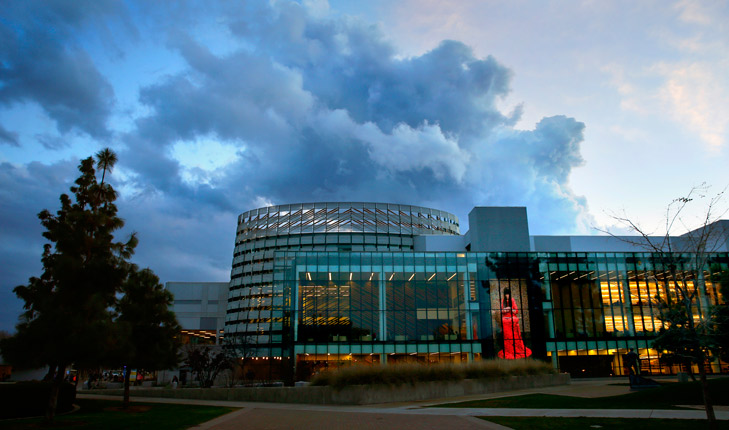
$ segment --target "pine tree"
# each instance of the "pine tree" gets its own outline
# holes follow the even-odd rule
[[[38,216],[45,230],[42,236],[50,242],[45,245],[42,257],[43,271],[40,277],[30,277],[28,284],[16,287],[13,292],[25,302],[16,335],[1,344],[3,355],[13,362],[48,365],[53,384],[46,413],[46,421],[52,421],[55,414],[58,392],[68,367],[87,368],[95,367],[108,360],[108,353],[115,340],[111,335],[114,322],[113,306],[127,276],[129,267],[128,261],[137,245],[136,235],[132,234],[124,241],[115,241],[114,233],[125,225],[117,214],[116,193],[110,185],[97,183],[94,159],[90,157],[81,161],[79,168],[81,174],[70,189],[72,196],[65,194],[60,195],[61,208],[54,214],[44,209]],[[111,170],[115,157],[105,160],[104,171]]]
[[[129,376],[132,368],[143,369],[147,371],[167,369],[177,366],[178,360],[179,340],[177,336],[181,329],[177,322],[175,314],[170,309],[173,299],[172,294],[163,287],[158,278],[149,268],[140,270],[133,264],[122,287],[123,294],[116,307],[119,316],[116,320],[117,329],[120,334],[119,338],[125,341],[118,344],[118,353],[114,354],[116,364],[126,367],[124,378],[124,409],[129,406]]]

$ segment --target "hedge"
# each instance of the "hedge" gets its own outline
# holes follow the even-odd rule
[[[44,416],[50,394],[52,382],[19,382],[11,384],[4,383],[0,385],[0,419],[19,418],[23,417]],[[60,387],[56,412],[61,413],[71,411],[76,394],[75,386],[70,383],[63,383]]]

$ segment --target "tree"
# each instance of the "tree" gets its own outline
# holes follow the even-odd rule
[[[117,157],[111,150],[105,149],[97,154],[97,161],[90,157],[81,161],[79,167],[80,175],[71,188],[71,196],[64,194],[60,195],[61,208],[54,214],[45,209],[38,215],[45,230],[42,236],[50,242],[45,244],[41,258],[43,269],[41,277],[30,277],[28,284],[16,287],[13,292],[25,302],[15,336],[3,340],[0,344],[4,357],[14,364],[25,364],[34,366],[49,365],[48,378],[54,381],[48,401],[46,420],[53,421],[59,388],[68,366],[84,369],[94,368],[110,361],[110,353],[119,351],[118,343],[134,344],[131,338],[119,337],[122,332],[133,333],[138,315],[134,315],[127,302],[138,303],[136,285],[145,285],[156,292],[158,284],[147,272],[131,270],[133,266],[128,262],[138,242],[136,235],[132,233],[125,241],[116,241],[114,233],[125,225],[118,215],[115,203],[117,195],[112,186],[104,182],[106,173],[112,171]],[[167,335],[173,326],[162,313],[156,311]],[[169,297],[157,297],[151,292],[157,306],[163,301],[168,304]],[[96,167],[103,170],[101,182],[97,181]],[[117,298],[124,293],[130,293],[130,298]]]
[[[224,348],[231,362],[236,364],[242,377],[247,379],[245,370],[248,363],[252,360],[256,353],[258,346],[254,341],[252,337],[244,336],[225,336]]]
[[[0,348],[5,359],[15,367],[23,369],[39,368],[49,364],[49,370],[44,380],[52,380],[55,373],[56,363],[46,361],[54,345],[46,340],[48,333],[52,333],[54,321],[51,315],[54,309],[54,302],[56,298],[53,293],[56,281],[52,278],[50,270],[44,270],[40,278],[36,277],[31,277],[27,286],[18,286],[14,290],[17,296],[25,302],[24,311],[20,317],[20,321],[16,328],[16,335],[0,341]],[[51,245],[46,244],[41,258],[44,267],[51,266]]]
[[[135,265],[131,265],[128,276],[122,285],[122,296],[116,307],[118,317],[115,322],[122,341],[117,346],[118,352],[115,356],[115,362],[126,367],[124,378],[124,409],[129,407],[129,380],[131,369],[157,370],[175,367],[179,361],[178,351],[179,347],[179,340],[177,336],[181,329],[177,322],[175,315],[170,309],[173,299],[172,294],[163,287],[158,278],[149,268],[140,270]]]
[[[608,231],[612,236],[652,252],[657,264],[652,272],[652,281],[663,286],[663,293],[656,296],[654,300],[658,312],[655,316],[664,323],[652,345],[657,351],[667,351],[679,360],[698,365],[699,372],[707,418],[712,428],[717,425],[706,377],[706,362],[717,357],[720,351],[716,342],[715,321],[711,306],[701,299],[705,296],[706,282],[711,277],[709,269],[715,252],[726,239],[726,231],[720,219],[727,212],[718,210],[723,198],[724,191],[712,196],[707,195],[708,186],[695,187],[684,197],[677,198],[670,203],[665,213],[665,231],[657,236],[650,234],[627,216],[612,216],[615,220],[639,236],[638,240],[617,236]],[[689,230],[685,219],[687,207],[696,200],[706,201],[706,209],[697,229]],[[690,231],[679,237],[671,237],[673,230],[682,226]]]
[[[223,350],[216,350],[208,346],[201,347],[199,346],[189,346],[186,350],[186,354],[185,365],[190,367],[192,371],[197,377],[201,387],[208,388],[212,386],[216,378],[220,372],[231,368],[231,361],[229,355]]]
[[[100,184],[100,187],[103,188],[105,177],[107,170],[110,174],[118,160],[116,155],[113,151],[108,148],[105,148],[97,153],[96,155],[98,166],[102,171],[102,176]]]

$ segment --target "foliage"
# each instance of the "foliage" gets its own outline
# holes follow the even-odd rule
[[[178,354],[179,340],[175,337],[179,334],[180,328],[175,315],[170,309],[174,297],[169,291],[165,290],[158,277],[148,268],[140,270],[132,264],[129,275],[122,286],[123,295],[119,301],[116,308],[119,314],[116,322],[130,333],[125,342],[122,363],[137,368],[148,370],[167,369],[176,366],[179,360]]]
[[[196,375],[201,387],[206,388],[212,387],[218,374],[222,371],[230,369],[232,364],[230,357],[224,350],[210,347],[211,346],[189,346],[186,350],[186,357],[183,365],[190,367],[192,372]]]
[[[72,429],[95,430],[95,429],[114,430],[139,429],[148,428],[158,430],[181,430],[190,428],[235,410],[227,407],[177,404],[156,404],[133,403],[133,413],[120,410],[120,402],[116,400],[105,400],[77,399],[75,403],[80,406],[80,410],[75,413],[57,417],[57,427]],[[37,429],[40,425],[39,419],[23,419],[4,422],[1,427],[5,430]]]
[[[312,385],[329,385],[339,388],[350,385],[399,385],[418,382],[439,381],[459,381],[465,379],[483,379],[507,376],[544,374],[554,373],[554,369],[548,364],[534,359],[514,360],[500,360],[485,360],[464,364],[451,363],[425,364],[412,363],[402,364],[365,366],[366,365],[355,365],[324,372],[317,375],[312,379]]]
[[[54,215],[45,209],[38,215],[46,231],[42,235],[54,245],[46,244],[42,256],[43,272],[40,278],[30,277],[28,285],[17,286],[14,291],[25,303],[16,337],[21,346],[31,347],[31,350],[12,351],[7,358],[35,364],[57,364],[65,366],[75,363],[80,366],[97,364],[102,359],[103,349],[97,346],[104,343],[110,328],[112,316],[109,310],[125,276],[124,262],[132,253],[138,241],[133,234],[126,242],[115,242],[113,233],[124,225],[114,204],[116,193],[108,184],[101,188],[96,181],[93,158],[87,158],[78,166],[81,174],[71,189],[74,199],[65,194],[61,195],[61,209]]]
[[[0,398],[4,400],[0,404],[0,419],[5,419],[25,417],[31,417],[43,415],[45,411],[45,402],[48,398],[52,387],[50,382],[19,382],[11,384],[0,384]],[[75,399],[75,386],[70,383],[63,383],[59,391],[58,400],[58,411],[65,412],[72,410]]]
[[[137,244],[136,235],[131,235],[126,242],[116,242],[113,233],[124,225],[115,205],[116,193],[110,185],[97,183],[94,159],[90,157],[81,161],[79,168],[81,175],[70,190],[74,195],[61,194],[61,207],[54,215],[45,209],[38,215],[45,230],[42,236],[50,242],[44,246],[42,257],[43,271],[40,277],[30,277],[28,285],[17,286],[13,291],[25,302],[16,336],[2,344],[3,355],[13,363],[27,363],[33,365],[49,365],[55,372],[56,383],[51,391],[46,416],[49,421],[54,417],[58,390],[66,368],[73,364],[82,368],[93,367],[104,361],[111,343],[112,307],[126,274],[127,262]]]
[[[27,285],[17,286],[14,291],[25,303],[15,336],[0,341],[3,357],[17,367],[34,367],[49,366],[48,377],[56,380],[47,405],[47,420],[53,420],[58,389],[68,366],[80,369],[93,369],[104,364],[117,363],[120,356],[129,361],[141,362],[153,368],[169,361],[170,334],[177,326],[161,308],[169,303],[169,296],[159,292],[159,281],[148,268],[140,272],[129,261],[138,242],[134,232],[124,241],[117,241],[114,234],[125,225],[118,215],[115,203],[118,194],[104,178],[113,168],[117,156],[110,150],[106,149],[97,153],[97,161],[90,157],[81,161],[79,167],[80,175],[70,189],[71,194],[60,195],[61,208],[54,214],[45,209],[38,214],[44,228],[43,237],[49,241],[44,246],[41,258],[43,270],[40,277],[31,277]],[[148,346],[145,358],[134,352]],[[96,167],[102,170],[102,181],[97,181]]]
[[[179,360],[178,352],[179,346],[178,334],[181,329],[174,313],[170,309],[173,299],[172,294],[163,287],[158,278],[150,269],[139,270],[135,265],[131,265],[126,279],[122,286],[123,295],[117,304],[116,309],[119,315],[116,321],[116,329],[123,341],[119,343],[115,354],[116,364],[126,366],[124,403],[126,408],[129,402],[129,373],[131,368],[143,369],[148,371],[172,368],[178,364]]]

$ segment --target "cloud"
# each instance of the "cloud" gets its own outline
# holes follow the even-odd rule
[[[114,96],[113,90],[107,79],[100,73],[89,54],[74,37],[83,25],[98,23],[105,18],[120,12],[116,4],[110,1],[86,1],[70,3],[59,1],[42,2],[36,1],[11,1],[4,5],[3,18],[0,22],[0,40],[3,44],[0,57],[0,106],[8,107],[17,104],[31,102],[39,104],[47,115],[54,120],[59,131],[64,133],[76,128],[95,138],[107,138],[110,133],[107,127],[107,121],[112,111]]]
[[[34,137],[45,148],[49,150],[57,150],[61,149],[66,148],[70,145],[67,140],[61,137],[43,134],[39,134]]]
[[[729,140],[729,109],[724,101],[729,97],[729,80],[722,74],[724,70],[709,62],[700,61],[678,63],[658,62],[642,70],[631,73],[616,65],[603,66],[602,70],[610,76],[611,82],[617,90],[621,97],[620,105],[622,109],[637,113],[643,116],[654,115],[665,115],[696,135],[696,140],[702,140],[710,150],[715,151],[726,145]]]
[[[690,134],[694,142],[704,142],[704,150],[714,154],[729,142],[729,110],[725,101],[729,95],[729,80],[726,71],[729,66],[729,33],[723,24],[729,7],[723,3],[698,2],[689,0],[680,0],[664,11],[668,15],[662,20],[656,20],[649,34],[656,47],[650,51],[666,51],[659,55],[652,52],[641,56],[629,65],[625,61],[604,65],[600,68],[609,76],[612,84],[621,96],[620,105],[622,109],[647,117],[651,116],[662,123],[672,122]],[[636,41],[636,48],[642,44]]]
[[[10,131],[6,129],[0,124],[0,144],[6,144],[12,146],[16,146],[16,147],[20,146],[18,139],[18,134]]]
[[[662,98],[671,109],[673,117],[697,133],[711,147],[717,149],[722,146],[726,145],[729,132],[729,110],[725,102],[729,95],[729,91],[721,85],[722,79],[714,75],[710,66],[698,62],[688,64],[671,65],[667,64],[659,64],[655,66],[655,70],[666,78],[660,93]]]
[[[21,35],[4,26],[1,30],[14,44],[2,60],[0,95],[7,94],[6,103],[38,102],[62,130],[77,129],[103,140],[113,134],[120,164],[108,180],[122,193],[117,206],[128,223],[124,233],[138,230],[141,241],[134,261],[153,268],[164,280],[227,280],[237,214],[263,205],[310,201],[378,201],[429,206],[458,214],[465,226],[467,212],[475,205],[528,205],[533,233],[571,232],[578,227],[588,208],[585,199],[572,193],[568,183],[572,170],[584,162],[580,154],[585,124],[559,114],[540,120],[531,131],[513,128],[523,108],[503,114],[496,105],[509,94],[514,73],[491,56],[477,57],[469,46],[457,41],[444,41],[421,55],[404,58],[378,27],[355,18],[328,13],[324,3],[301,4],[284,1],[270,3],[216,4],[211,18],[185,3],[175,13],[209,19],[232,40],[227,49],[218,50],[192,26],[139,35],[140,39],[168,37],[167,47],[177,54],[186,67],[138,89],[140,108],[124,131],[108,129],[107,122],[114,109],[112,88],[89,54],[75,42],[74,28],[95,16],[109,16],[106,2],[89,12],[76,11],[65,2],[52,3],[46,25],[28,25],[27,10],[14,3],[13,15],[39,37],[27,50],[20,49]],[[17,272],[0,279],[4,293],[38,269],[40,233],[33,217],[41,208],[55,208],[57,195],[67,190],[75,177],[75,160],[52,164],[2,165],[2,232],[17,238],[0,245],[1,257],[20,259]],[[22,237],[38,239],[22,257],[12,257]],[[59,40],[47,38],[52,23],[59,29]],[[37,52],[39,59],[21,58],[20,52]],[[39,78],[56,71],[59,81]],[[45,140],[46,146],[56,148],[59,141]]]
[[[140,90],[140,100],[153,113],[137,120],[137,129],[125,137],[129,151],[120,157],[127,166],[136,170],[139,178],[171,196],[195,195],[200,201],[242,211],[254,207],[262,197],[273,203],[314,200],[370,200],[432,205],[464,214],[475,204],[530,204],[538,192],[523,194],[523,187],[538,188],[524,177],[539,181],[544,203],[539,211],[556,212],[557,229],[574,227],[577,214],[585,210],[585,202],[566,191],[570,170],[582,163],[579,150],[584,124],[563,117],[546,119],[532,132],[513,130],[522,108],[504,115],[495,104],[509,94],[513,73],[492,57],[479,58],[462,42],[445,41],[422,55],[402,59],[377,27],[349,17],[333,17],[320,13],[312,16],[307,8],[296,3],[280,2],[270,5],[253,4],[236,9],[227,23],[241,48],[224,55],[216,55],[191,34],[176,34],[170,45],[184,58],[190,69]],[[224,167],[207,190],[179,180],[185,169],[164,154],[179,141],[191,141],[212,134],[224,144],[239,149],[240,157]],[[506,170],[514,160],[525,160],[523,175],[482,175],[484,169]],[[489,144],[497,133],[512,145]],[[206,200],[207,192],[220,192],[218,198]],[[569,201],[565,210],[559,201]],[[480,189],[491,188],[486,196]]]
[[[679,12],[679,19],[682,21],[693,24],[704,25],[708,25],[712,23],[712,18],[708,11],[703,8],[699,2],[687,0],[680,0],[672,7]]]
[[[194,206],[183,200],[173,200],[160,193],[145,193],[131,198],[122,199],[119,203],[120,214],[125,218],[126,226],[119,237],[124,237],[133,231],[137,232],[139,243],[132,260],[141,266],[152,268],[163,281],[225,281],[229,279],[230,263],[234,245],[232,238],[235,231],[237,213],[221,211],[213,207],[202,205]]]
[[[6,162],[0,164],[0,208],[0,235],[3,239],[0,243],[0,259],[3,263],[3,268],[0,272],[0,301],[3,305],[0,311],[0,329],[8,330],[16,323],[22,304],[11,291],[13,287],[26,283],[29,277],[39,275],[41,267],[40,259],[43,248],[42,228],[36,215],[42,210],[47,208],[52,211],[59,206],[59,195],[68,190],[68,186],[76,177],[75,162],[63,161],[50,165],[34,162],[19,167]]]
[[[432,125],[426,121],[420,126],[414,129],[403,123],[397,124],[390,135],[383,134],[379,128],[372,123],[367,123],[360,127],[355,135],[361,140],[369,145],[369,154],[374,162],[392,172],[421,171],[426,168],[433,172],[435,180],[442,180],[449,176],[457,182],[462,181],[465,173],[469,157],[468,153],[460,148],[456,139],[446,137],[438,125]]]
[[[571,118],[563,116],[554,116],[540,120],[534,130],[515,130],[508,127],[500,127],[494,131],[487,141],[474,152],[475,161],[467,175],[469,182],[468,192],[475,194],[475,204],[488,205],[526,205],[529,211],[531,233],[542,232],[546,234],[567,233],[591,224],[586,200],[572,191],[568,181],[571,170],[585,163],[580,154],[580,145],[583,140],[584,124]]]
[[[445,135],[438,124],[430,124],[426,121],[415,129],[404,123],[400,123],[388,133],[383,132],[373,121],[358,125],[344,110],[338,109],[332,111],[320,112],[317,118],[313,119],[311,126],[317,130],[319,134],[327,134],[332,139],[354,139],[364,145],[372,162],[392,174],[400,172],[418,172],[429,171],[436,179],[442,180],[447,178],[462,182],[470,156],[468,152],[459,147],[457,139]]]

